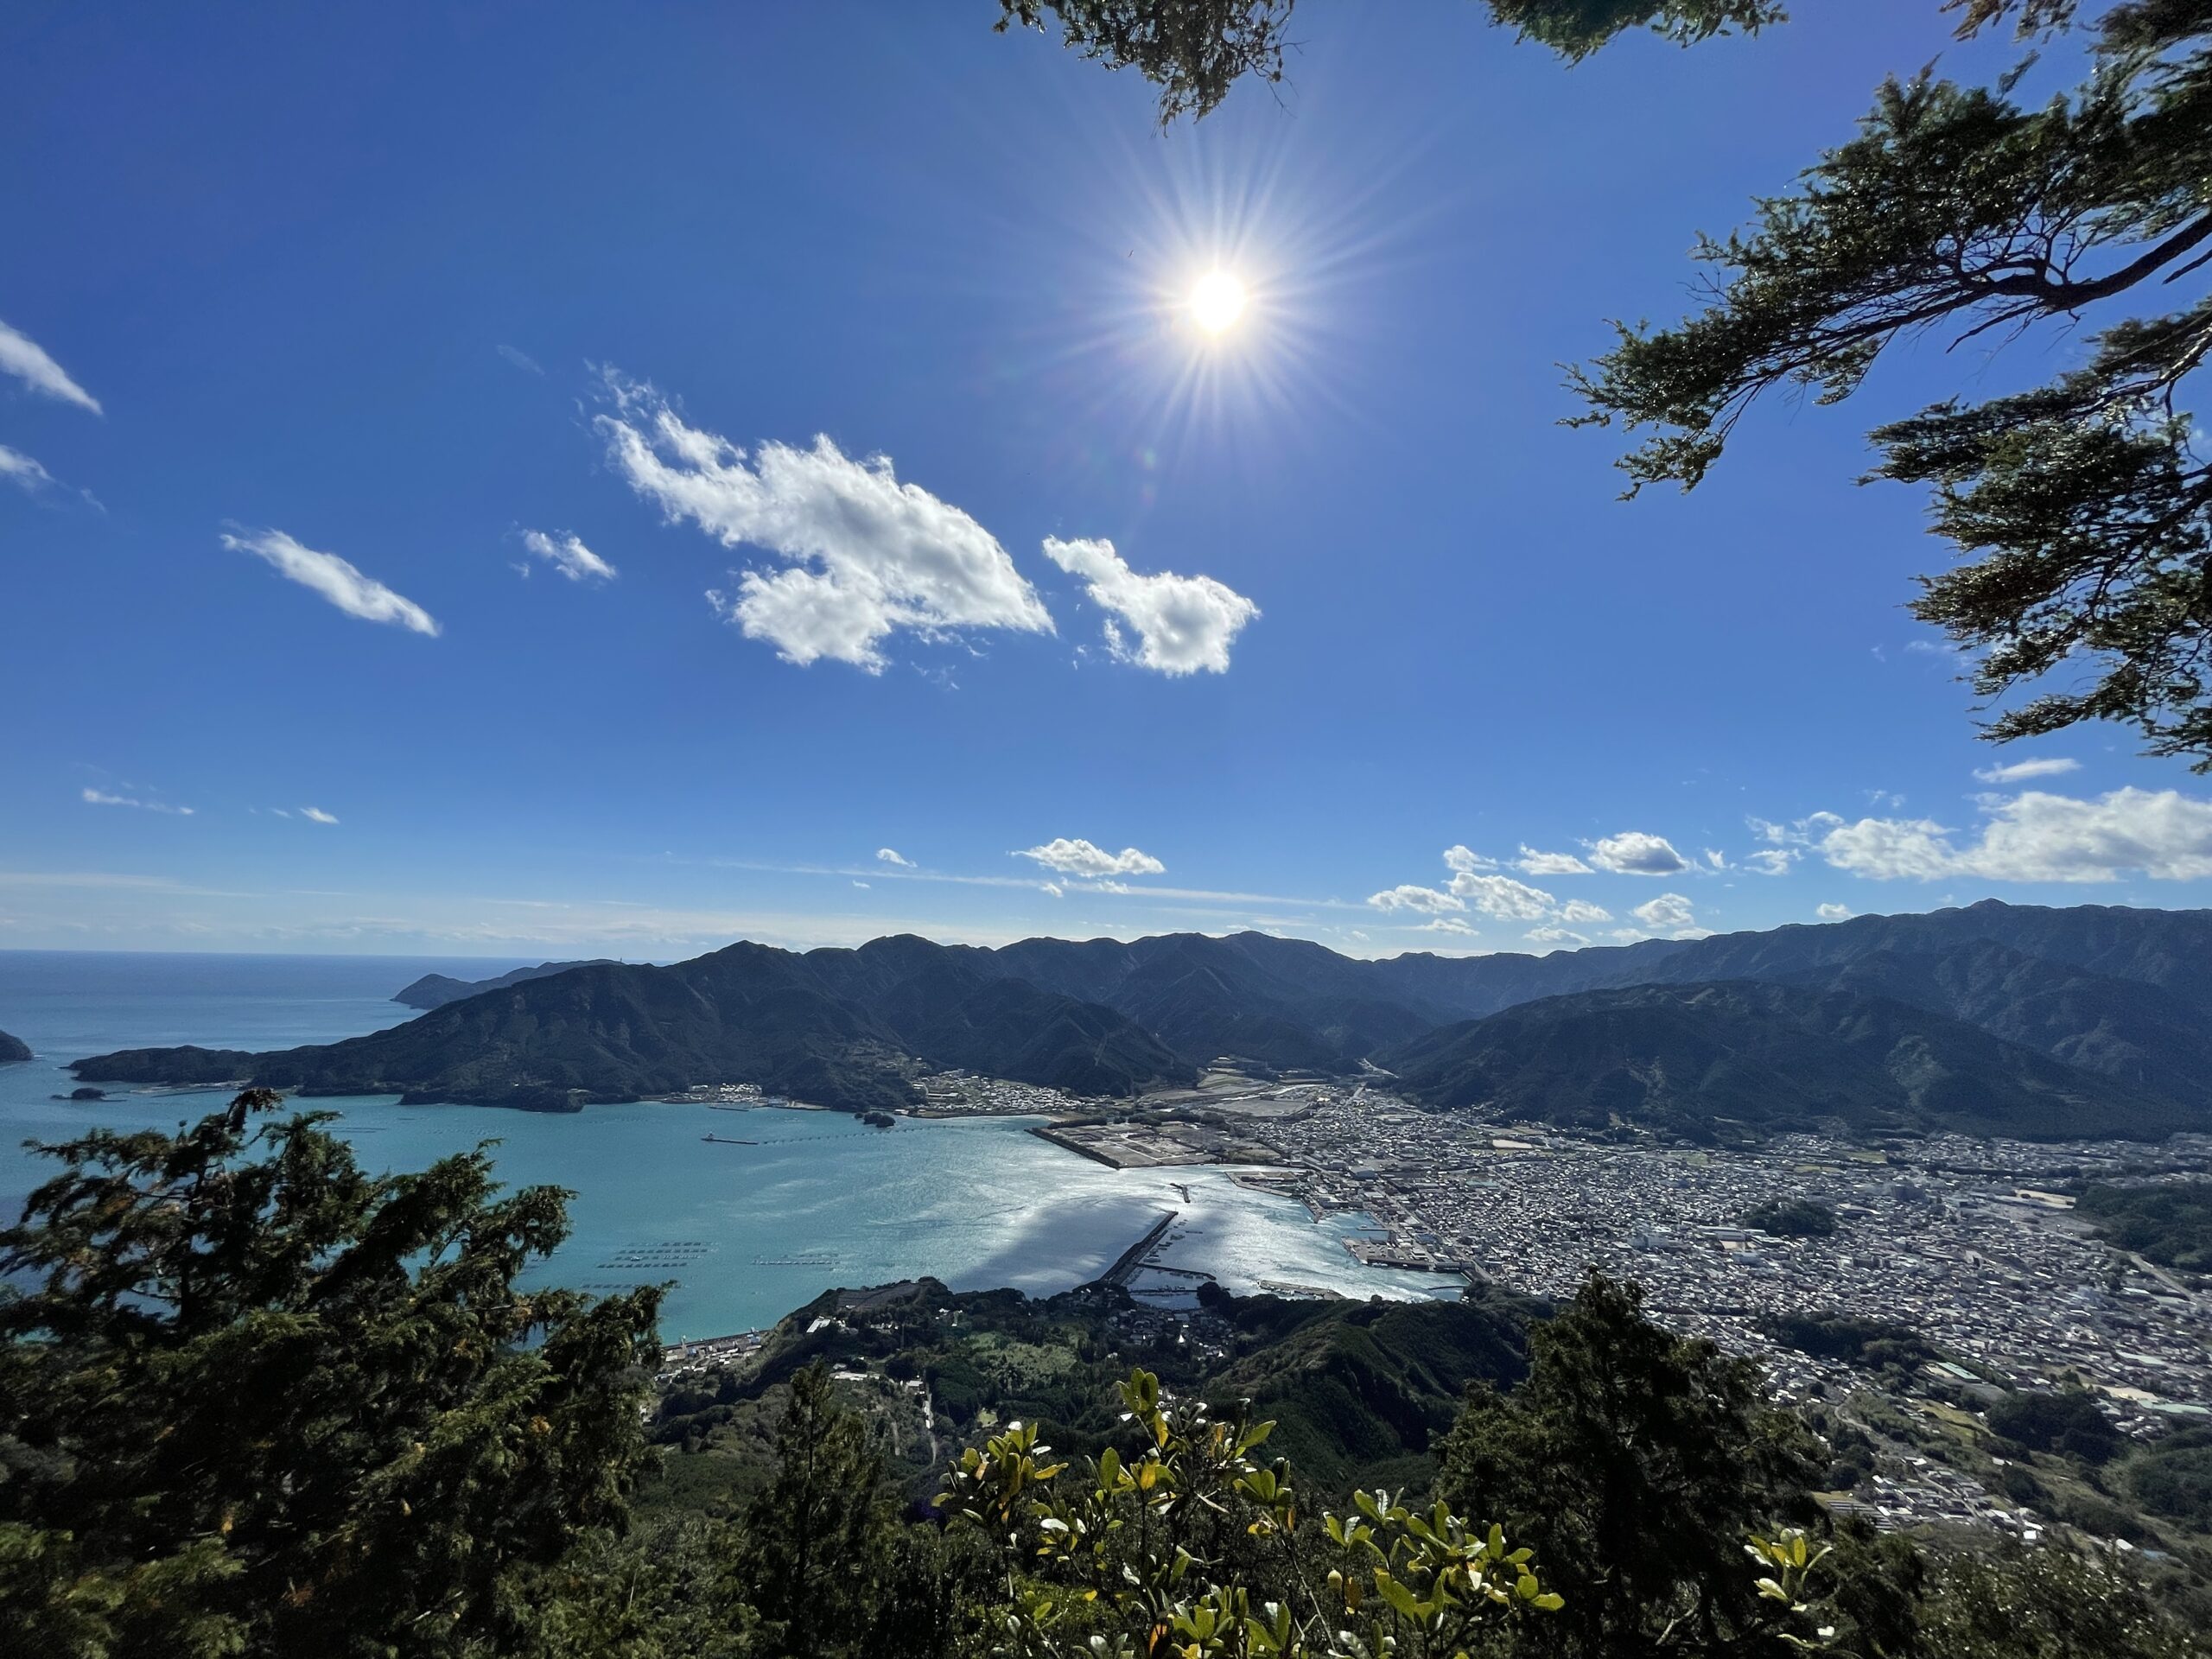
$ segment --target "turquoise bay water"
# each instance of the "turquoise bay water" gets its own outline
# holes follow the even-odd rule
[[[636,1103],[556,1116],[464,1106],[403,1107],[386,1097],[318,1101],[370,1168],[406,1169],[491,1139],[502,1179],[571,1188],[573,1235],[535,1276],[601,1291],[672,1279],[662,1327],[670,1339],[718,1334],[765,1325],[826,1289],[931,1274],[961,1289],[1008,1286],[1046,1294],[1095,1277],[1167,1210],[1179,1213],[1161,1262],[1213,1274],[1230,1290],[1252,1291],[1263,1278],[1399,1298],[1439,1294],[1447,1287],[1429,1276],[1363,1268],[1341,1249],[1352,1218],[1316,1224],[1299,1204],[1241,1188],[1219,1167],[1115,1172],[1028,1134],[1029,1120],[981,1118],[906,1122],[893,1130],[872,1129],[842,1114]],[[0,1066],[0,1213],[11,1217],[52,1165],[22,1149],[24,1139],[57,1140],[93,1126],[168,1126],[218,1108],[221,1095],[127,1093],[96,1104],[68,1103],[67,1060],[120,1047],[183,1044],[262,1049],[356,1035],[413,1017],[390,994],[428,970],[469,978],[500,972],[517,962],[0,951],[0,1027],[29,1044],[33,1062]]]

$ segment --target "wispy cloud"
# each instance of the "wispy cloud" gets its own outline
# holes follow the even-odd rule
[[[367,575],[346,559],[335,554],[309,549],[281,531],[272,529],[221,535],[224,547],[258,556],[288,579],[315,591],[343,612],[365,620],[393,624],[434,638],[442,632],[437,622],[421,607]]]
[[[512,366],[542,378],[545,372],[540,364],[528,354],[511,345],[500,343],[495,348],[499,355]]]
[[[176,816],[193,816],[195,810],[188,805],[175,805],[156,800],[118,794],[86,785],[81,791],[81,798],[85,803],[96,805],[118,807]]]
[[[571,582],[610,581],[618,574],[615,568],[589,549],[578,537],[569,533],[551,535],[535,530],[525,530],[520,536],[524,547],[531,555],[548,563]]]
[[[39,496],[52,489],[69,490],[35,458],[0,444],[0,479],[14,484],[29,495]],[[77,489],[71,491],[93,510],[105,513],[105,506],[90,490]]]
[[[103,413],[101,404],[67,374],[42,347],[3,321],[0,321],[0,372],[16,378],[38,393],[77,405],[96,414]]]
[[[1133,662],[1170,676],[1229,671],[1230,646],[1239,632],[1261,613],[1256,604],[1212,578],[1163,573],[1141,575],[1132,570],[1109,542],[1103,539],[1065,541],[1047,537],[1043,543],[1044,554],[1061,569],[1083,579],[1089,599],[1110,613],[1104,630],[1109,647],[1117,660]],[[1115,619],[1135,630],[1139,643],[1131,650]]]
[[[1569,874],[1590,874],[1590,867],[1573,854],[1540,851],[1524,844],[1520,847],[1520,855],[1514,862],[1526,874],[1551,877]]]
[[[596,418],[612,462],[639,494],[656,503],[671,521],[689,520],[726,545],[756,547],[785,562],[781,568],[739,571],[735,593],[709,591],[709,602],[747,637],[771,643],[784,659],[802,666],[827,657],[879,674],[887,664],[882,644],[897,631],[935,639],[979,628],[1052,633],[1052,619],[1000,543],[969,514],[897,478],[888,458],[850,460],[825,435],[804,450],[772,441],[748,454],[713,432],[686,424],[654,388],[608,373],[606,383],[617,410]]]
[[[1093,880],[1116,876],[1162,874],[1166,867],[1159,860],[1131,846],[1116,855],[1083,839],[1061,837],[1039,846],[1018,851],[1011,855],[1030,859],[1060,874]]]
[[[0,477],[34,494],[54,485],[56,481],[43,466],[35,459],[3,445],[0,445]]]
[[[914,868],[913,862],[893,849],[886,847],[878,849],[874,856],[880,861],[899,868],[911,869]]]
[[[301,816],[316,823],[327,825],[336,825],[340,821],[336,816],[315,806],[303,806],[299,809]]]
[[[1822,922],[1834,923],[1851,919],[1854,913],[1848,906],[1839,903],[1828,902],[1817,905],[1815,912],[1816,917]]]
[[[2028,758],[1977,769],[1974,774],[1977,779],[1992,784],[2008,785],[2043,778],[2064,775],[2079,770],[2080,763],[2072,758],[2049,756]]]
[[[1414,912],[1429,913],[1465,911],[1465,900],[1453,893],[1414,884],[1402,884],[1370,895],[1366,901],[1369,906],[1383,912]]]

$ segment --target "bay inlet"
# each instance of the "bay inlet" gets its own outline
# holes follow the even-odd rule
[[[1365,1268],[1342,1248],[1357,1218],[1313,1220],[1298,1202],[1238,1185],[1226,1166],[1114,1170],[1030,1134],[1035,1117],[905,1119],[886,1130],[836,1113],[638,1103],[556,1116],[367,1097],[315,1100],[371,1169],[407,1169],[490,1140],[502,1180],[569,1188],[572,1234],[532,1278],[601,1293],[671,1281],[662,1331],[673,1342],[768,1324],[824,1290],[931,1274],[961,1290],[1002,1286],[1045,1295],[1098,1277],[1166,1215],[1173,1215],[1150,1260],[1170,1273],[1147,1276],[1137,1287],[1166,1295],[1206,1274],[1241,1294],[1272,1281],[1359,1295],[1429,1296],[1448,1289],[1433,1276]],[[0,1211],[11,1216],[53,1165],[22,1148],[25,1138],[54,1141],[93,1127],[168,1127],[219,1106],[222,1094],[118,1090],[105,1102],[71,1103],[67,1060],[120,1046],[185,1042],[245,1048],[337,1039],[412,1018],[389,995],[424,970],[492,974],[509,966],[393,958],[0,952],[0,1026],[25,1038],[37,1058],[0,1067]]]

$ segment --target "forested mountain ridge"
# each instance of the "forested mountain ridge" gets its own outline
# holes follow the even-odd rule
[[[1433,1032],[1382,1057],[1404,1093],[1436,1108],[1481,1109],[1501,1119],[1601,1130],[1617,1123],[1653,1128],[1700,1141],[1815,1128],[1853,1135],[1942,1130],[2034,1140],[2100,1135],[2155,1136],[2201,1123],[2201,1115],[2160,1094],[2069,1065],[1971,1026],[1890,998],[1751,981],[1726,981],[1680,985],[1649,985],[1548,998]]]
[[[433,1009],[455,1001],[532,979],[544,977],[579,967],[604,965],[613,959],[597,958],[543,963],[534,967],[518,968],[500,976],[478,981],[462,981],[438,973],[426,974],[393,995],[392,1001],[422,1010]]]
[[[392,1030],[337,1044],[266,1053],[181,1049],[124,1051],[79,1063],[86,1081],[202,1083],[245,1077],[312,1093],[401,1092],[416,1098],[561,1107],[740,1082],[853,1110],[908,1103],[913,1072],[957,1066],[1090,1096],[1126,1096],[1180,1081],[1221,1056],[1260,1067],[1344,1076],[1369,1063],[1410,1064],[1408,1088],[1421,1098],[1459,1106],[1478,1077],[1498,1085],[1480,1098],[1556,1121],[1588,1121],[1598,1098],[1634,1098],[1629,1121],[1771,1120],[1737,1096],[1752,1075],[1779,1080],[1770,1099],[1840,1102],[1798,1074],[1820,1050],[1865,1092],[1841,1121],[1934,1128],[2009,1124],[2008,1134],[2149,1133],[2212,1123],[2212,912],[1984,904],[1962,909],[1535,956],[1346,957],[1313,943],[1252,932],[947,947],[909,935],[797,954],[747,943],[667,968],[593,963],[476,991]],[[1802,995],[1628,998],[1495,1024],[1474,1039],[1456,1028],[1539,1002],[1656,987],[1772,986]],[[1700,1069],[1707,1108],[1685,1082],[1688,1056],[1714,1040],[1724,1007],[1749,1060],[1740,1071]],[[1605,1076],[1666,1077],[1656,1094],[1555,1063],[1563,1031],[1595,1039],[1603,1014]],[[1992,1093],[1973,1102],[1939,1079],[1978,1075]],[[1539,1103],[1530,1092],[1541,1077],[1562,1093]],[[1850,1028],[1849,1058],[1826,1047]]]
[[[926,940],[885,939],[823,962],[747,942],[672,967],[592,964],[467,997],[393,1028],[338,1043],[264,1052],[186,1048],[123,1051],[77,1062],[79,1077],[99,1081],[202,1083],[243,1077],[314,1096],[398,1092],[410,1098],[565,1109],[588,1101],[631,1100],[715,1083],[749,1083],[815,1103],[859,1111],[912,1103],[909,1069],[968,1066],[1078,1094],[1113,1095],[1190,1075],[1173,1055],[1123,1016],[1020,982],[984,978]]]

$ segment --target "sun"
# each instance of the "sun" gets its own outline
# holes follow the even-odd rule
[[[1188,306],[1193,320],[1208,334],[1220,335],[1235,325],[1245,310],[1248,297],[1243,284],[1230,273],[1217,269],[1201,278],[1192,290]]]

